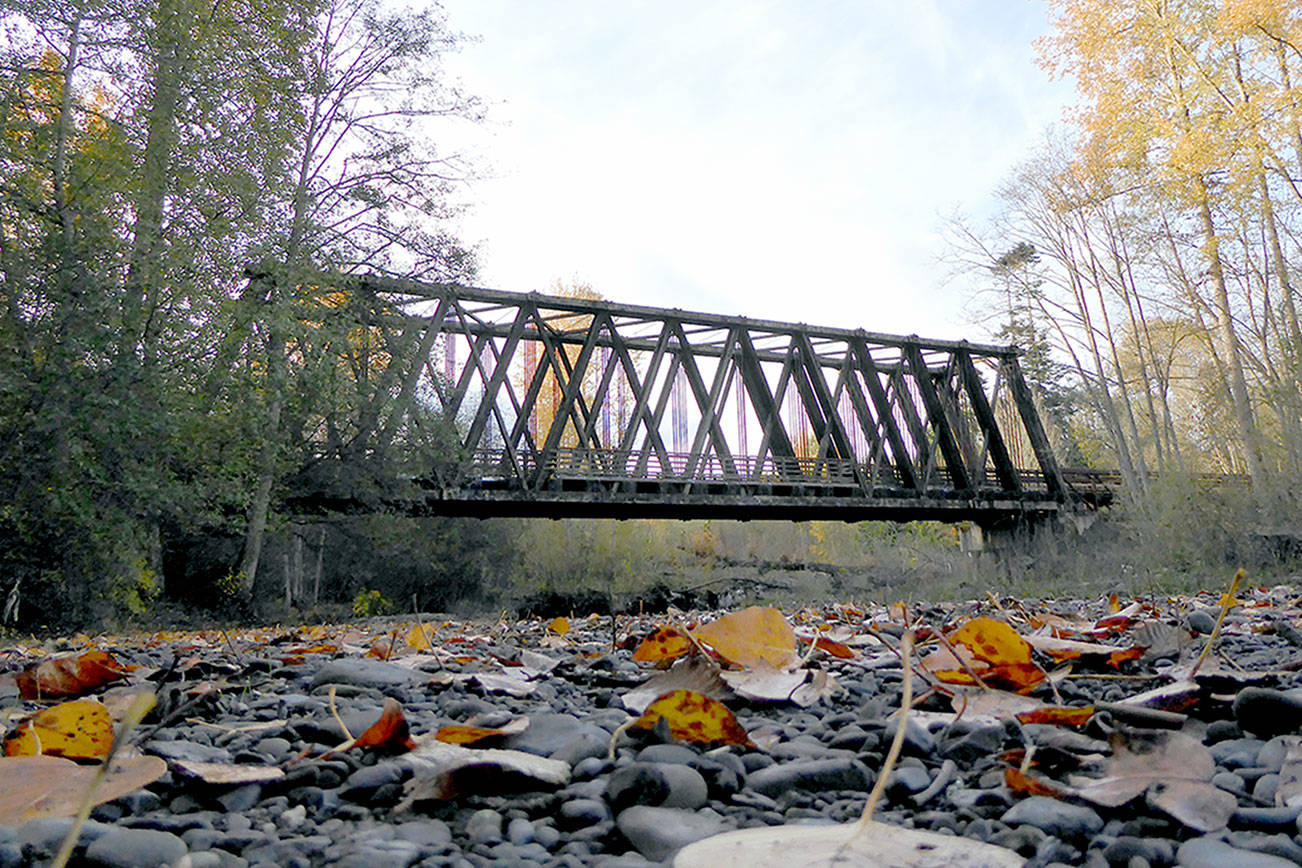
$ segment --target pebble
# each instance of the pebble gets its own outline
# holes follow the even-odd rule
[[[1259,687],[1248,687],[1239,691],[1231,707],[1236,721],[1244,731],[1267,736],[1275,736],[1300,732],[1302,728],[1302,695],[1295,691],[1283,691]]]
[[[1297,864],[1288,859],[1268,854],[1255,852],[1234,847],[1219,838],[1205,836],[1191,839],[1180,845],[1176,855],[1180,868],[1285,868]]]
[[[866,765],[856,759],[826,759],[784,763],[765,768],[748,775],[747,786],[756,792],[772,797],[794,790],[825,791],[830,790],[867,790],[871,788],[873,776]]]
[[[1032,796],[1017,803],[1002,814],[1001,819],[1006,825],[1028,824],[1058,838],[1075,838],[1086,837],[1100,831],[1105,824],[1097,811],[1084,805],[1075,805],[1058,799],[1042,796]]]
[[[97,838],[85,849],[85,860],[90,864],[107,868],[159,868],[166,865],[173,865],[186,855],[187,849],[185,842],[174,834],[151,830],[114,828]]]
[[[662,861],[687,844],[726,831],[727,827],[719,817],[680,809],[646,806],[639,805],[627,809],[618,814],[617,823],[619,831],[630,841],[643,857],[652,861]]]

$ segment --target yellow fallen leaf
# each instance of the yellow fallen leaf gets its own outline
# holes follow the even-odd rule
[[[5,739],[5,755],[11,757],[44,755],[83,759],[89,759],[107,756],[114,737],[112,718],[106,706],[96,700],[77,700],[57,705],[39,712],[21,725]]]
[[[730,710],[718,701],[691,690],[681,689],[667,693],[652,703],[640,717],[631,724],[631,728],[652,729],[661,718],[665,720],[673,737],[679,740],[697,743],[715,743],[753,746],[747,734]]]
[[[571,628],[570,623],[565,617],[557,617],[548,624],[548,629],[555,634],[563,636],[569,632]]]
[[[698,627],[691,631],[694,638],[711,646],[720,657],[736,665],[751,669],[763,663],[781,670],[799,662],[796,633],[784,616],[778,609],[767,607],[749,607]]]

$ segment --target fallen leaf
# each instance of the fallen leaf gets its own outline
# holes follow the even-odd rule
[[[507,737],[521,733],[527,728],[530,719],[526,716],[517,719],[501,727],[493,728],[472,726],[460,724],[446,725],[438,729],[434,738],[441,742],[466,746],[477,745],[490,741],[499,742]]]
[[[418,623],[406,634],[405,639],[407,645],[417,652],[426,652],[434,649],[433,639],[440,625],[431,622],[427,623]]]
[[[634,660],[640,662],[656,662],[678,658],[693,651],[695,646],[689,637],[675,627],[662,625],[640,643],[632,656]]]
[[[79,810],[97,772],[95,766],[82,766],[68,759],[50,756],[0,757],[0,826],[18,827],[33,819],[74,816]],[[150,756],[120,757],[100,780],[93,793],[92,804],[99,804],[117,799],[152,782],[167,771],[167,763],[160,758]]]
[[[1067,796],[1067,792],[1040,779],[1026,774],[1015,768],[1005,768],[1005,783],[1010,791],[1022,796],[1047,796],[1057,798],[1063,798]]]
[[[1024,865],[1025,859],[1013,851],[971,839],[870,821],[861,827],[857,824],[823,825],[788,825],[744,829],[713,836],[687,845],[673,859],[673,868],[714,868],[718,866],[741,865],[751,868],[790,868],[794,866],[839,866],[860,865],[887,868],[1000,868]]]
[[[700,657],[695,657],[677,661],[671,669],[658,673],[641,685],[623,694],[620,701],[630,712],[640,715],[658,698],[674,691],[684,689],[693,691],[714,699],[722,699],[731,696],[732,692],[720,676],[720,669],[714,662]]]
[[[1016,719],[1023,724],[1044,724],[1074,726],[1078,727],[1086,725],[1094,714],[1093,706],[1072,707],[1050,706],[1016,714]]]
[[[753,606],[722,617],[712,622],[701,625],[691,631],[694,638],[709,645],[722,658],[732,664],[751,669],[762,662],[779,669],[789,668],[799,661],[795,632],[783,614],[775,608]]]
[[[799,669],[789,672],[784,671],[765,664],[745,671],[724,671],[720,673],[722,680],[738,695],[754,701],[773,702],[789,701],[793,693],[808,680],[809,670]]]
[[[1282,736],[1286,747],[1286,751],[1275,796],[1275,803],[1282,807],[1290,807],[1302,805],[1302,736]]]
[[[570,632],[571,628],[569,620],[563,617],[556,617],[548,624],[547,629],[553,633],[562,636]]]
[[[28,700],[35,700],[45,697],[75,696],[125,678],[128,671],[108,653],[101,651],[90,651],[80,655],[50,659],[24,669],[16,674],[16,680],[21,696]]]
[[[385,702],[378,720],[356,737],[352,747],[370,748],[382,751],[399,752],[410,750],[416,745],[410,737],[409,728],[401,704],[396,699],[388,698]]]
[[[704,744],[729,744],[753,746],[745,731],[730,710],[718,701],[690,690],[676,690],[657,699],[631,724],[631,728],[652,729],[661,718],[665,720],[671,734],[678,740]]]
[[[535,685],[511,674],[473,673],[466,676],[465,680],[476,682],[485,691],[491,693],[505,693],[519,698],[533,694],[537,689]]]
[[[109,752],[114,736],[112,719],[108,709],[98,701],[86,699],[63,703],[39,712],[21,725],[5,739],[5,755],[10,757],[45,755],[82,759],[91,759],[106,756]]]
[[[187,760],[173,760],[172,766],[187,776],[198,779],[208,784],[236,786],[257,783],[266,783],[284,778],[284,772],[279,768],[268,766],[191,761]]]
[[[1113,754],[1108,760],[1103,777],[1098,779],[1074,778],[1071,794],[1104,807],[1118,807],[1147,792],[1151,806],[1164,811],[1191,828],[1205,832],[1224,828],[1237,806],[1237,798],[1209,783],[1217,768],[1210,752],[1201,742],[1181,732],[1148,730],[1127,732],[1117,729],[1109,736]]]
[[[413,777],[404,785],[404,798],[395,808],[396,814],[407,810],[417,802],[434,800],[443,801],[461,794],[493,795],[562,787],[570,781],[570,767],[568,763],[541,757],[520,751],[495,749],[474,749],[430,739],[423,742],[405,756],[404,761],[414,767]]]

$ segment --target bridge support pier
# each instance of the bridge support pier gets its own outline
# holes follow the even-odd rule
[[[1098,513],[1071,510],[1052,515],[1005,520],[986,524],[971,522],[960,525],[960,550],[969,554],[992,553],[1030,553],[1037,539],[1047,534],[1054,537],[1074,539],[1084,534],[1096,521]]]

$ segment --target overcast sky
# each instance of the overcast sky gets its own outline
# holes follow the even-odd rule
[[[935,337],[980,336],[962,312],[938,232],[943,215],[989,209],[992,192],[1058,120],[1072,92],[1036,67],[1033,42],[1047,27],[1039,0],[689,0],[442,0],[451,27],[480,38],[450,60],[450,71],[491,105],[491,121],[473,132],[473,146],[488,177],[474,184],[461,234],[481,250],[481,286],[517,291],[544,290],[558,279],[583,281],[612,300]]]

